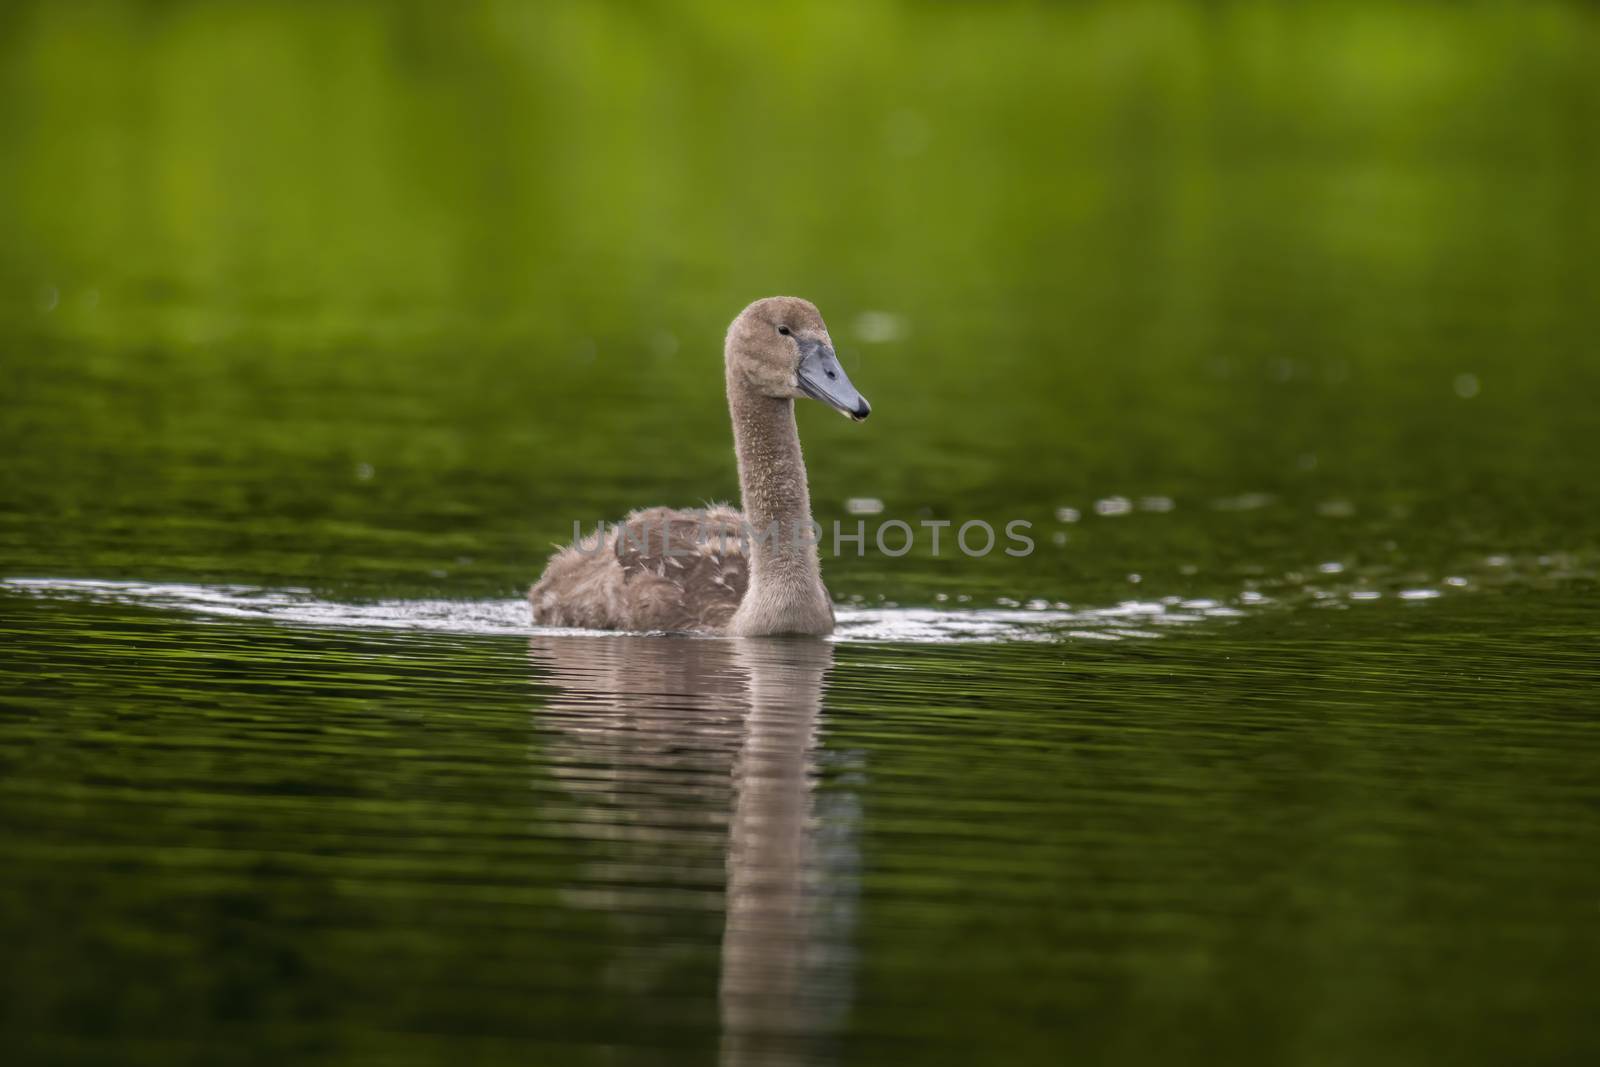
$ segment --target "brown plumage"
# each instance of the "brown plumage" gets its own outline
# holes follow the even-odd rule
[[[632,512],[621,526],[605,527],[557,553],[529,594],[535,624],[629,631],[692,631],[741,635],[829,633],[834,620],[811,531],[809,494],[793,409],[793,399],[810,396],[859,421],[871,411],[839,366],[824,321],[812,303],[793,297],[774,297],[752,303],[731,324],[724,347],[725,377],[740,477],[743,512],[719,505],[693,510],[654,508]]]
[[[633,511],[621,525],[606,526],[557,553],[530,594],[535,623],[593,629],[723,632],[747,590],[749,565],[740,534],[744,517],[734,509],[721,505],[696,512],[660,507]]]

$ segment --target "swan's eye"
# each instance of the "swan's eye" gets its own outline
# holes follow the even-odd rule
[[[779,326],[778,331],[780,335],[787,336],[791,336],[791,330],[786,326]]]

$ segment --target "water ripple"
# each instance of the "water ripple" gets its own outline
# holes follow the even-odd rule
[[[251,586],[72,579],[13,578],[0,582],[0,588],[36,597],[146,607],[212,618],[261,620],[285,624],[357,629],[420,630],[465,634],[583,634],[591,631],[531,627],[523,598],[464,600],[436,599],[388,599],[357,603],[326,600],[305,589],[265,589]],[[1238,609],[1216,601],[1169,599],[1125,602],[1105,607],[960,609],[838,607],[835,640],[850,642],[903,642],[916,643],[1038,641],[1073,639],[1114,640],[1157,637],[1162,630],[1241,615]]]

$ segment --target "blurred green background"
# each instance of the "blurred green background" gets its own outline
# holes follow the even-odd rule
[[[551,543],[634,506],[736,496],[719,367],[721,331],[748,299],[786,291],[818,302],[875,417],[861,428],[810,410],[802,419],[819,519],[841,517],[851,496],[884,500],[884,517],[1028,518],[1041,546],[1027,561],[847,558],[825,564],[834,592],[925,602],[937,592],[1094,600],[1121,594],[1128,572],[1190,591],[1236,592],[1241,574],[1269,584],[1324,559],[1425,580],[1478,567],[1485,553],[1592,552],[1595,541],[1587,452],[1598,431],[1592,295],[1600,290],[1600,21],[1589,6],[1550,4],[796,4],[84,3],[7,5],[0,28],[0,352],[5,368],[0,563],[8,573],[300,583],[340,592],[511,593],[536,576]],[[1115,496],[1171,498],[1172,512],[1061,527],[1054,513]]]

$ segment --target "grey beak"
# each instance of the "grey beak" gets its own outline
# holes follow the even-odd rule
[[[817,340],[801,339],[800,344],[801,358],[797,373],[799,386],[807,395],[826,404],[855,421],[865,420],[870,413],[870,406],[848,379],[831,346]]]

